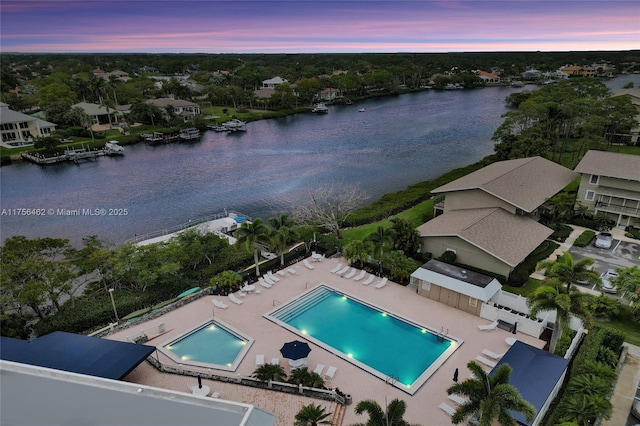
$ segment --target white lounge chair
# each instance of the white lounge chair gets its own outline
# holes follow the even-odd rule
[[[384,287],[387,283],[388,279],[387,277],[383,277],[375,286],[375,288],[380,289]]]
[[[275,281],[271,280],[269,276],[265,274],[262,277],[265,282],[270,285],[275,285]]]
[[[278,270],[276,273],[282,277],[286,277],[286,272],[282,270]]]
[[[496,362],[490,360],[480,355],[479,354],[476,358],[476,360],[485,365],[491,368],[493,368],[496,366]]]
[[[355,268],[351,268],[351,269],[348,273],[344,275],[344,278],[350,279],[354,277],[357,271]]]
[[[337,273],[337,271],[338,271],[342,268],[342,264],[340,262],[331,270],[329,271],[332,273]]]
[[[497,320],[492,323],[488,325],[478,325],[478,328],[482,331],[488,331],[493,330],[497,327],[498,323],[498,321]]]
[[[366,271],[365,270],[361,270],[360,274],[353,278],[356,281],[358,281],[362,279],[366,275]]]
[[[264,359],[264,355],[263,354],[259,354],[257,355],[256,356],[256,360],[255,364],[257,368],[258,367],[264,365],[265,363]]]
[[[230,293],[228,296],[231,301],[236,304],[239,305],[243,304],[244,302],[236,297],[233,293]]]
[[[325,366],[322,364],[317,364],[317,365],[313,372],[321,376],[324,369]]]
[[[315,269],[314,268],[307,260],[308,259],[304,259],[303,262],[304,266],[311,270]]]
[[[260,288],[256,288],[255,292],[256,296],[257,294],[261,294],[262,293],[262,289]]]
[[[267,275],[272,281],[278,283],[280,279],[274,276],[274,275],[271,270],[267,273]]]
[[[296,269],[292,268],[288,268],[290,269],[287,269],[287,273],[288,272],[292,275],[296,275],[297,273]]]
[[[241,290],[238,291],[238,295],[242,297],[246,297],[247,296],[247,292],[245,292],[245,291],[241,289]]]
[[[350,266],[346,266],[344,267],[337,272],[336,273],[336,274],[341,275],[345,273],[349,270]]]
[[[263,278],[264,277],[259,277],[258,280],[259,284],[263,287],[267,288],[271,288],[272,286],[272,285],[267,283]]]
[[[371,274],[370,275],[362,284],[364,285],[368,285],[371,284],[374,280],[375,279],[375,275]]]
[[[332,380],[335,375],[337,368],[333,366],[329,366],[325,374],[325,378],[329,380]]]
[[[505,353],[498,354],[491,351],[487,349],[483,349],[482,352],[482,354],[489,356],[489,357],[497,360],[501,359],[504,355]]]
[[[461,397],[455,394],[452,394],[448,396],[448,398],[458,405],[462,405],[470,401],[466,398]]]
[[[273,365],[280,365],[280,359],[276,357],[274,357],[273,359],[272,357],[270,364]]]
[[[454,408],[443,402],[439,406],[440,410],[441,409],[445,412],[451,416],[455,413],[456,410]]]
[[[214,298],[213,300],[212,298],[212,304],[213,302],[214,306],[222,309],[227,309],[228,307],[228,305],[223,302],[219,300]]]
[[[221,393],[221,391],[219,390],[217,390],[215,391],[211,394],[212,399],[213,398],[219,398]]]

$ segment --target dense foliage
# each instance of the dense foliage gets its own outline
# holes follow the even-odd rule
[[[595,424],[596,420],[602,418],[609,419],[612,410],[609,395],[614,385],[617,376],[615,369],[625,336],[617,332],[612,332],[597,326],[592,326],[589,330],[573,360],[569,369],[567,386],[563,391],[560,401],[545,420],[543,424],[560,424],[568,422],[575,424]]]
[[[621,138],[621,135],[629,134],[631,129],[636,125],[635,117],[637,111],[628,96],[611,97],[607,87],[601,81],[591,78],[570,78],[554,84],[547,85],[533,92],[523,101],[518,104],[517,110],[507,112],[504,116],[505,120],[495,132],[493,138],[496,142],[495,151],[500,160],[536,156],[548,157],[559,163],[561,154],[567,152],[571,153],[571,161],[576,162],[588,149],[607,149],[614,143],[627,142],[629,138]]]

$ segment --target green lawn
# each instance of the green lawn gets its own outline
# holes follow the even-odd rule
[[[390,219],[385,219],[374,223],[363,225],[345,230],[342,232],[345,243],[356,240],[361,240],[377,230],[378,226],[382,226],[386,228],[390,227],[391,223]],[[422,219],[427,214],[433,211],[433,200],[426,200],[411,208],[393,216],[403,218],[411,222],[413,226],[418,227],[423,223]]]
[[[520,295],[524,297],[528,297],[533,294],[533,293],[540,285],[541,281],[533,278],[529,278],[527,282],[524,286],[520,287],[502,286],[503,290],[508,291],[512,293]]]
[[[625,342],[638,346],[640,346],[640,325],[636,322],[633,321],[630,317],[628,318],[620,318],[605,322],[598,322],[598,325],[605,328],[623,333],[626,335]]]

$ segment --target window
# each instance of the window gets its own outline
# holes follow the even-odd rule
[[[597,185],[599,181],[599,175],[591,175],[590,177],[590,181],[589,183],[593,185]]]
[[[469,306],[473,307],[477,307],[478,298],[469,297]]]
[[[595,197],[595,192],[593,191],[587,191],[585,196],[585,200],[589,201],[593,201]]]
[[[19,125],[20,129],[26,129],[30,126],[28,126],[28,122],[20,122]]]
[[[423,282],[422,285],[422,289],[425,291],[430,291],[430,287],[431,283],[429,282]]]

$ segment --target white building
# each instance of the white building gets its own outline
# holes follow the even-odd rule
[[[27,145],[33,145],[34,139],[41,137],[49,136],[55,129],[57,125],[10,109],[8,104],[0,103],[0,123],[1,145],[8,148],[14,148]]]

